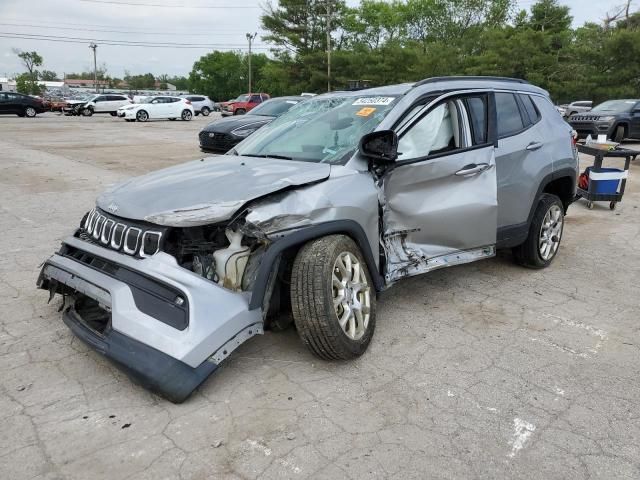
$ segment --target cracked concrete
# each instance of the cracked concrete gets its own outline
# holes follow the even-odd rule
[[[46,114],[34,119],[0,118],[0,381],[0,479],[387,479],[521,478],[526,479],[634,479],[640,477],[640,404],[638,307],[640,295],[640,164],[633,165],[624,200],[613,213],[602,203],[589,212],[581,201],[570,208],[560,254],[551,268],[538,272],[515,267],[508,252],[501,252],[497,258],[402,281],[379,298],[377,331],[368,352],[357,361],[328,363],[315,358],[302,346],[293,330],[256,337],[238,349],[184,405],[173,405],[138,387],[103,358],[75,339],[61,321],[57,301],[47,304],[47,293],[34,289],[39,266],[91,206],[96,195],[109,184],[129,176],[198,157],[197,132],[207,121],[199,116],[191,123],[157,122],[129,125],[110,117],[70,118]]]

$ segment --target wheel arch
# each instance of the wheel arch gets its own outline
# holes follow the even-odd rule
[[[616,131],[618,127],[622,126],[624,129],[624,137],[628,137],[630,133],[630,125],[628,121],[626,120],[619,120],[614,123],[612,128],[611,129],[612,135]]]
[[[511,248],[517,246],[526,240],[538,204],[543,194],[547,193],[558,196],[562,202],[566,213],[569,206],[574,200],[576,191],[577,181],[577,170],[570,168],[563,168],[549,174],[544,177],[540,182],[529,212],[526,222],[519,224],[500,227],[497,232],[497,248]]]
[[[281,237],[274,241],[265,252],[261,261],[255,281],[253,285],[249,308],[251,310],[263,307],[272,279],[278,272],[273,268],[281,255],[286,252],[297,252],[302,246],[308,242],[328,235],[341,234],[348,236],[358,245],[366,263],[376,291],[381,291],[384,286],[384,280],[376,266],[375,258],[364,230],[361,225],[352,220],[335,220],[305,227]]]

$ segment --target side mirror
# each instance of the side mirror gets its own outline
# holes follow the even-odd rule
[[[392,163],[398,158],[398,136],[393,130],[384,130],[372,132],[363,136],[360,141],[359,148],[361,154],[372,160]]]

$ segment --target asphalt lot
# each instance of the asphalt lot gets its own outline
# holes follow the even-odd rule
[[[212,118],[197,117],[191,122],[128,123],[108,116],[68,117],[46,114],[33,119],[0,116],[0,442],[0,479],[297,479],[444,478],[599,479],[640,478],[640,323],[640,159],[633,165],[624,200],[613,213],[604,203],[588,211],[583,201],[571,206],[559,255],[551,267],[541,272],[515,267],[507,251],[492,260],[439,271],[399,283],[380,297],[376,333],[368,352],[356,361],[341,364],[318,361],[302,346],[293,330],[253,338],[230,356],[222,367],[183,405],[173,405],[136,386],[110,364],[74,338],[59,318],[59,299],[47,304],[48,294],[34,287],[40,264],[79,221],[102,189],[120,179],[199,157],[196,132]]]

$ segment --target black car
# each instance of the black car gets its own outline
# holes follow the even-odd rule
[[[12,92],[0,92],[0,114],[14,114],[23,117],[27,117],[31,118],[36,116],[36,114],[45,112],[46,110],[44,103],[41,99],[35,98],[30,96]]]
[[[590,135],[595,139],[599,134],[604,135],[616,142],[620,142],[625,138],[631,138],[640,139],[640,99],[622,99],[620,100],[612,100],[606,101],[598,105],[588,112],[575,114],[569,117],[568,121],[573,128],[577,132],[579,137],[586,137]]]
[[[241,141],[263,126],[289,110],[294,105],[302,101],[306,97],[294,96],[275,98],[264,102],[250,111],[248,114],[223,118],[215,121],[206,126],[199,134],[200,146],[202,151],[218,153],[225,153]]]

